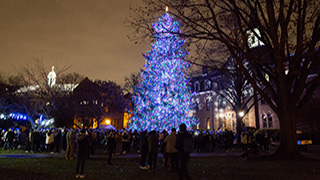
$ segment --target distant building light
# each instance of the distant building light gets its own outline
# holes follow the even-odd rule
[[[265,74],[265,78],[267,82],[268,81],[269,83],[270,78],[269,80],[269,75],[267,74]]]
[[[240,111],[239,114],[240,117],[243,117],[244,116],[244,112],[242,111]]]
[[[289,71],[289,69],[286,69],[285,71],[285,75],[288,75]]]

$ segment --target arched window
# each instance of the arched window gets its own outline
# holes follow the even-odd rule
[[[208,99],[206,99],[206,110],[209,111],[210,109],[210,100]]]
[[[195,92],[199,92],[200,90],[200,84],[197,80],[194,84],[194,90]]]
[[[199,109],[199,102],[198,98],[195,102],[195,110],[198,111]]]
[[[209,119],[211,118],[207,117],[207,123],[206,121],[207,127],[207,129],[210,129],[210,124]]]
[[[217,82],[213,82],[213,88],[216,89],[217,89],[218,85]]]
[[[211,81],[209,80],[205,80],[204,82],[204,86],[205,90],[207,90],[211,89]]]
[[[273,128],[273,124],[272,113],[268,112],[267,116],[268,118],[268,128]]]
[[[226,106],[226,101],[221,95],[218,99],[218,107],[221,108],[225,108]]]
[[[264,113],[262,113],[262,118],[263,128],[267,128],[267,115]]]

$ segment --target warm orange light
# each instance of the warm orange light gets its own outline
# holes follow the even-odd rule
[[[106,122],[107,125],[110,125],[111,124],[111,120],[107,119]]]
[[[125,129],[127,126],[127,125],[129,122],[131,118],[131,114],[127,113],[124,113],[123,126]]]

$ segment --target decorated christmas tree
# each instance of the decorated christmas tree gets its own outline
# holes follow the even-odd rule
[[[174,21],[173,17],[166,12],[163,16],[153,23],[155,43],[151,45],[152,49],[145,54],[146,62],[143,70],[141,74],[141,81],[139,85],[135,90],[134,94],[133,101],[135,107],[132,115],[132,121],[130,125],[130,129],[147,130],[158,130],[160,131],[164,129],[168,130],[173,127],[177,128],[181,123],[185,123],[189,129],[195,124],[194,118],[190,116],[192,108],[191,95],[191,89],[186,74],[186,70],[189,68],[190,64],[185,61],[187,51],[184,49],[186,41],[179,38],[179,36],[175,33],[179,32],[180,24],[176,21]]]

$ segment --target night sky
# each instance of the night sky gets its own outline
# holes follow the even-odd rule
[[[133,30],[124,25],[124,22],[130,13],[129,9],[130,5],[133,6],[140,0],[0,0],[0,72],[5,75],[14,73],[14,68],[34,58],[42,59],[49,73],[51,66],[60,67],[72,64],[72,71],[88,76],[91,79],[112,80],[122,85],[125,76],[129,76],[131,72],[138,72],[143,66],[145,60],[142,54],[150,49],[150,44],[136,45],[127,39],[127,35]]]

